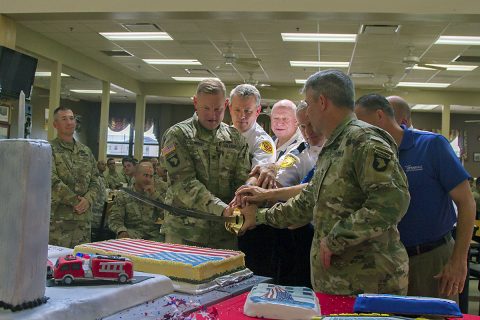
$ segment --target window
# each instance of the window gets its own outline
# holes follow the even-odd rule
[[[158,157],[159,155],[159,144],[157,139],[154,134],[154,125],[152,125],[150,129],[144,133],[143,157]]]
[[[81,264],[72,264],[72,270],[81,270]]]
[[[130,149],[131,145],[131,139],[132,133],[131,135],[132,128],[130,124],[121,131],[116,132],[108,128],[107,139],[107,155],[114,156],[127,156],[132,155],[133,151]]]
[[[69,270],[69,265],[66,264],[64,265],[60,268],[61,271],[65,271]]]

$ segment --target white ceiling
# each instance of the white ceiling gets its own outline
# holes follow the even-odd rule
[[[459,55],[480,56],[480,46],[454,46],[433,44],[440,35],[457,35],[480,36],[480,15],[398,14],[380,14],[353,13],[335,14],[321,13],[313,14],[306,11],[292,14],[267,12],[257,14],[239,13],[129,13],[29,14],[10,14],[11,18],[23,25],[112,68],[116,69],[142,82],[173,82],[171,76],[188,76],[184,66],[154,66],[146,64],[142,59],[168,58],[185,59],[198,59],[203,65],[190,67],[207,69],[212,75],[220,78],[227,84],[236,84],[251,81],[270,84],[274,88],[284,86],[295,86],[294,79],[304,79],[319,68],[296,68],[289,65],[290,60],[351,61],[351,67],[341,70],[351,73],[373,73],[373,78],[354,78],[357,88],[369,89],[386,92],[383,86],[390,79],[394,83],[401,81],[424,82],[447,82],[452,84],[447,90],[478,91],[480,87],[480,67],[471,72],[416,70],[406,73],[402,60],[409,52],[408,47],[413,46],[413,53],[425,63],[449,64]],[[356,43],[317,43],[283,42],[280,33],[286,32],[359,33],[362,25],[400,25],[399,33],[385,34],[359,34]],[[98,32],[126,31],[124,24],[152,23],[171,35],[174,41],[110,41],[100,36]],[[72,78],[62,79],[65,89],[102,89],[100,81],[67,67],[64,72],[71,74]],[[260,63],[237,63],[232,66],[224,63],[223,54],[230,50],[241,58],[260,58]],[[133,57],[109,57],[100,51],[104,50],[124,50],[132,53]],[[132,101],[135,95],[120,91],[118,95],[112,95],[112,101]],[[48,78],[36,78],[36,86],[48,88]],[[49,62],[41,58],[38,70],[49,70]],[[89,100],[98,100],[98,96],[89,96]]]

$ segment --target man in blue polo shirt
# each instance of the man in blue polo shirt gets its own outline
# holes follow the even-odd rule
[[[408,178],[411,201],[407,212],[398,225],[400,236],[409,256],[409,282],[408,295],[447,297],[458,301],[458,295],[463,289],[467,271],[468,250],[472,234],[475,214],[475,203],[468,182],[469,176],[454,153],[447,139],[438,134],[411,129],[399,125],[395,120],[393,109],[388,100],[378,94],[370,94],[357,99],[355,111],[359,119],[379,127],[390,133],[399,146],[399,155],[400,163]],[[456,223],[456,241],[452,240],[451,232]],[[458,207],[458,215],[457,219],[453,203]]]

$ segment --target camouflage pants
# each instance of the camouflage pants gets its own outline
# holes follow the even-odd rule
[[[50,223],[49,244],[63,247],[72,248],[77,245],[91,242],[91,226],[90,222],[82,221],[51,221]]]

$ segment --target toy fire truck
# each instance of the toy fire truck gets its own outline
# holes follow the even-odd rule
[[[77,253],[77,256],[69,255],[59,258],[54,266],[53,277],[56,283],[61,283],[69,285],[78,280],[104,280],[117,281],[120,283],[125,283],[131,281],[133,277],[133,264],[129,259],[122,257],[114,256],[92,255]]]

